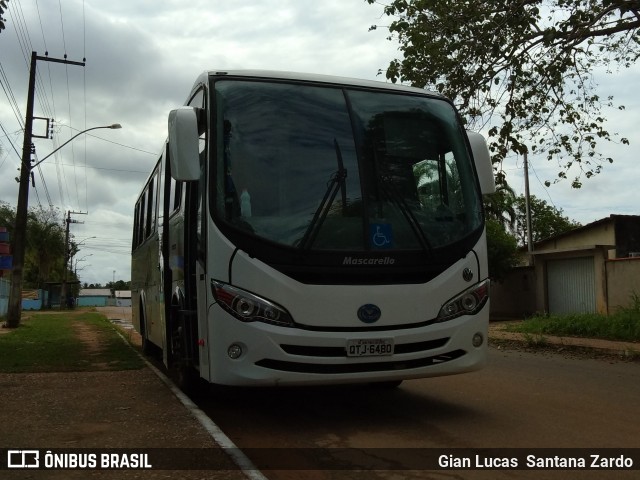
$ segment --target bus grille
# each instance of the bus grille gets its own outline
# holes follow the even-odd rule
[[[383,362],[357,363],[347,364],[314,364],[266,359],[256,362],[257,366],[275,370],[299,373],[326,374],[342,374],[372,372],[395,371],[399,371],[436,365],[452,361],[465,355],[466,351],[459,349],[450,352],[424,358],[409,360],[402,360]]]

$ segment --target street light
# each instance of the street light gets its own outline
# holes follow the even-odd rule
[[[32,71],[29,84],[29,94],[27,106],[19,187],[18,199],[16,211],[15,226],[13,231],[11,247],[13,259],[11,283],[7,313],[6,327],[13,328],[19,327],[22,307],[22,285],[26,238],[26,229],[28,209],[29,185],[32,168],[41,163],[81,134],[97,129],[120,129],[121,125],[116,123],[106,126],[93,127],[79,132],[48,155],[32,166],[30,157],[32,136],[33,112],[33,92],[35,79]]]
[[[87,237],[76,243],[75,242],[73,243],[77,246],[83,245],[86,241],[90,239],[94,239],[98,237],[95,236],[89,236],[91,237]],[[75,239],[75,236],[74,237]]]
[[[85,259],[89,257],[94,255],[93,254],[89,254],[79,259],[78,258],[75,262],[75,266],[74,268],[76,276],[78,271],[77,264],[81,262],[87,260]],[[87,267],[86,266],[80,269],[81,270]]]
[[[68,251],[69,255],[72,261],[77,252],[80,251],[79,247],[85,244],[87,240],[98,238],[96,236],[92,236],[83,239],[79,242],[75,243],[73,240],[69,241],[70,245],[65,245],[66,251]]]
[[[77,259],[75,260],[75,264],[77,267],[77,263],[82,262],[80,261],[85,261],[85,259],[91,256],[93,256],[93,254],[89,254],[82,257],[83,258]]]
[[[78,133],[72,137],[53,151],[33,165],[31,168],[33,169],[70,142],[80,135],[89,131],[97,129],[120,129],[123,127],[119,124],[115,123],[108,126],[104,126],[94,127],[84,130]]]

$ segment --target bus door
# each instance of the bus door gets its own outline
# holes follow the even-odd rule
[[[200,370],[200,376],[208,377],[208,362],[207,349],[202,347],[207,344],[207,336],[206,309],[207,295],[204,287],[206,275],[205,266],[205,253],[202,222],[203,222],[203,205],[200,182],[187,182],[186,187],[186,194],[184,240],[184,275],[185,303],[182,317],[184,332],[186,362]]]
[[[190,258],[188,287],[191,294],[196,296],[193,300],[193,307],[197,312],[197,332],[196,345],[197,351],[194,352],[194,360],[197,364],[202,378],[209,380],[209,353],[208,345],[209,341],[208,322],[208,307],[209,303],[206,279],[206,257],[207,253],[206,242],[206,220],[207,216],[206,209],[206,194],[204,169],[204,162],[201,162],[201,180],[192,184],[194,199],[197,203],[191,211],[196,213],[194,218],[186,224],[190,226],[185,230],[191,230],[195,235],[194,251]]]
[[[189,254],[185,256],[185,275],[185,287],[190,298],[189,310],[197,312],[194,325],[196,333],[193,360],[200,372],[200,377],[209,380],[209,360],[208,349],[209,337],[207,316],[208,298],[209,292],[206,284],[207,228],[207,173],[207,124],[205,92],[202,88],[191,100],[190,105],[199,108],[199,145],[200,177],[198,182],[190,182],[187,186],[187,218],[185,218],[185,245],[189,245]]]

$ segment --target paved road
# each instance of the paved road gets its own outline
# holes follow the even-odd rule
[[[640,364],[563,357],[555,354],[538,354],[490,349],[490,366],[483,371],[459,376],[409,381],[393,392],[361,387],[290,389],[234,389],[215,387],[208,393],[215,398],[200,401],[200,405],[239,447],[306,447],[326,456],[322,448],[499,448],[508,447],[531,448],[640,448]],[[368,472],[366,478],[616,478],[638,478],[639,472],[603,471],[492,471],[388,472]],[[362,478],[362,472],[305,472],[305,478]],[[297,478],[295,472],[266,472],[269,478]]]

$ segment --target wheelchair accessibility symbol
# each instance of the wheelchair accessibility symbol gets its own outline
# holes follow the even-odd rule
[[[392,248],[393,244],[393,235],[392,228],[391,224],[370,224],[370,234],[371,244],[373,248],[380,249],[387,249]]]

